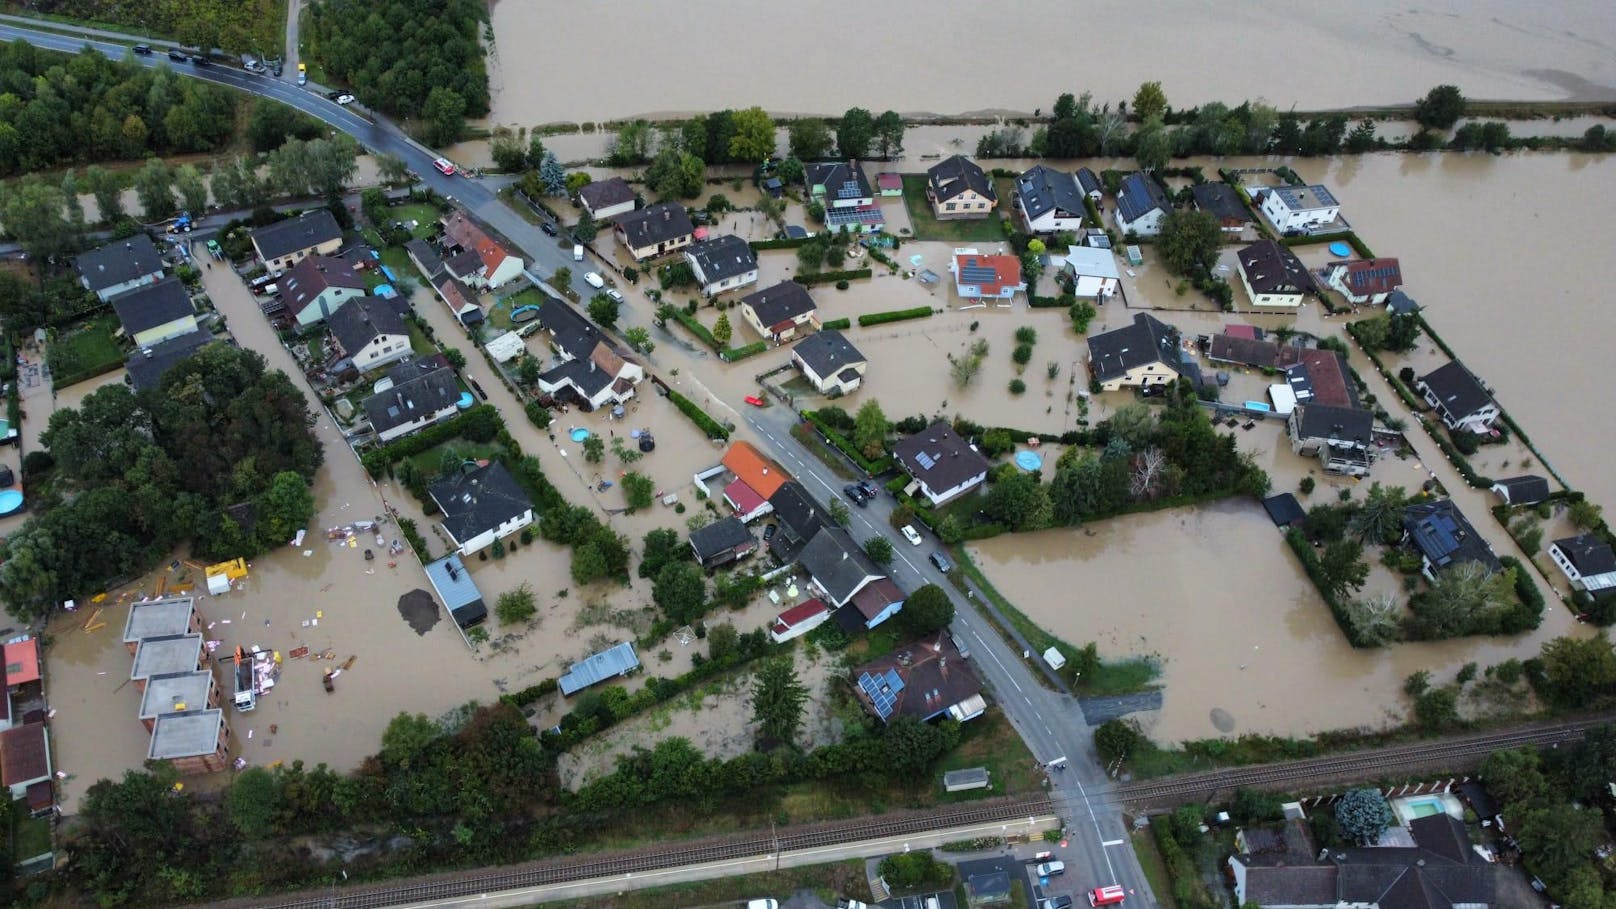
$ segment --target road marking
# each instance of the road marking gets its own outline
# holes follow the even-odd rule
[[[1014,676],[991,649],[987,648],[982,639],[978,635],[978,643],[983,645],[983,650],[988,653],[1004,672],[1013,685],[1019,693],[1024,693],[1021,687]]]
[[[920,570],[918,569],[900,552],[898,556],[902,562],[910,568],[911,571],[917,574],[920,574]]]
[[[1123,845],[1126,841],[1123,839],[1115,839],[1113,840],[1103,841],[1100,845],[1108,847]]]

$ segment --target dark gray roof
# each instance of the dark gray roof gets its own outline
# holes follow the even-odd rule
[[[1103,183],[1089,167],[1082,167],[1076,172],[1075,177],[1080,187],[1085,194],[1103,193]]]
[[[799,482],[792,480],[783,484],[769,500],[775,517],[785,532],[804,542],[812,538],[823,525],[823,509]]]
[[[1250,338],[1221,334],[1212,336],[1208,347],[1207,356],[1211,360],[1237,363],[1262,367],[1272,367],[1277,363],[1279,356],[1279,347],[1274,342]]]
[[[324,208],[304,212],[300,215],[254,230],[251,236],[263,259],[274,259],[340,238],[341,231],[332,213]]]
[[[732,235],[725,235],[701,242],[687,248],[686,253],[698,266],[702,275],[707,283],[715,283],[757,269],[756,258],[746,241]]]
[[[441,266],[453,275],[462,278],[475,275],[484,270],[485,264],[481,255],[476,248],[468,248],[441,261]]]
[[[1301,439],[1322,438],[1332,438],[1368,445],[1373,437],[1373,414],[1366,410],[1314,403],[1296,405],[1298,434]]]
[[[1586,576],[1602,574],[1616,571],[1616,552],[1600,537],[1591,533],[1557,540],[1553,543],[1580,574]]]
[[[168,339],[143,349],[133,351],[126,360],[126,367],[131,384],[136,391],[159,386],[164,375],[175,366],[193,354],[200,348],[213,340],[213,335],[205,330],[198,329],[180,336]]]
[[[815,311],[817,307],[806,287],[794,281],[788,280],[748,295],[741,300],[742,304],[751,307],[761,324],[767,328]]]
[[[169,278],[125,292],[113,298],[112,305],[125,331],[131,338],[139,332],[158,327],[189,315],[196,315],[184,282],[175,276]]]
[[[1413,847],[1366,847],[1330,851],[1325,862],[1314,864],[1271,863],[1267,857],[1241,856],[1246,869],[1246,901],[1262,905],[1331,907],[1343,904],[1375,905],[1382,909],[1450,909],[1458,905],[1494,905],[1500,868],[1482,859],[1472,850],[1463,824],[1445,813],[1412,820],[1407,827],[1417,845]]]
[[[794,349],[795,355],[802,359],[817,375],[828,378],[844,367],[866,361],[866,357],[851,344],[840,331],[831,329],[818,332],[799,342]]]
[[[1294,494],[1287,492],[1270,496],[1263,500],[1264,507],[1276,526],[1287,527],[1304,518],[1306,513],[1299,503]]]
[[[561,363],[542,373],[539,378],[547,384],[558,384],[568,380],[587,397],[592,398],[616,379],[616,375],[600,368],[590,356],[583,356]]]
[[[704,561],[717,555],[744,545],[753,539],[751,533],[740,519],[732,515],[713,522],[692,532],[690,536],[690,543],[699,558]]]
[[[320,294],[331,287],[362,290],[366,287],[365,281],[347,260],[312,254],[296,264],[277,282],[285,305],[295,313],[300,312]],[[323,312],[322,318],[329,316],[330,312]]]
[[[460,473],[431,485],[428,492],[444,514],[443,526],[456,541],[466,541],[530,510],[533,505],[523,490],[503,465],[496,461],[483,467]]]
[[[1429,389],[1438,399],[1438,406],[1454,419],[1461,419],[1484,408],[1492,402],[1492,397],[1479,380],[1459,361],[1455,360],[1420,378],[1420,384]]]
[[[374,429],[379,433],[441,411],[459,401],[461,393],[453,369],[439,363],[437,356],[433,355],[400,365],[389,371],[387,376],[395,381],[393,387],[366,399],[363,406]]]
[[[1298,866],[1259,866],[1247,868],[1245,897],[1248,902],[1262,906],[1276,905],[1285,906],[1335,906],[1337,902],[1338,869],[1332,865]]]
[[[598,210],[634,201],[636,197],[635,191],[623,177],[613,177],[606,180],[586,184],[578,192],[579,199],[592,211]]]
[[[1436,569],[1442,569],[1463,561],[1477,561],[1493,571],[1499,570],[1501,565],[1490,547],[1449,498],[1437,501],[1409,506],[1404,511],[1403,526],[1411,541]]]
[[[924,429],[899,441],[894,447],[893,454],[900,466],[913,477],[926,483],[929,488],[941,494],[990,469],[991,463],[954,430],[947,422],[937,421]]]
[[[1178,333],[1176,329],[1145,313],[1136,313],[1131,324],[1088,338],[1091,366],[1095,378],[1102,382],[1124,375],[1132,368],[1159,361],[1176,371],[1181,369],[1181,359],[1178,352]]]
[[[881,577],[881,572],[873,565],[845,531],[825,525],[816,533],[798,556],[798,562],[836,603],[845,603],[868,578]]]
[[[1239,265],[1253,292],[1259,294],[1294,293],[1310,293],[1315,291],[1316,286],[1309,271],[1291,249],[1275,241],[1264,239],[1253,243],[1241,249],[1238,254]]]
[[[573,359],[587,359],[603,337],[602,333],[577,310],[565,303],[552,299],[546,299],[540,306],[538,320],[545,330],[551,333],[555,345]]]
[[[1523,475],[1523,476],[1499,480],[1494,483],[1495,490],[1502,486],[1502,493],[1511,505],[1531,505],[1546,501],[1551,491],[1548,479],[1535,475]]]
[[[1225,183],[1208,182],[1193,186],[1191,192],[1197,209],[1211,213],[1222,221],[1237,221],[1248,223],[1255,221],[1252,214],[1241,198],[1237,190]]]
[[[824,186],[824,200],[827,204],[873,197],[873,192],[865,174],[855,160],[846,162],[812,163],[805,165],[805,183],[811,192],[815,186]]]
[[[670,241],[691,234],[694,229],[684,205],[666,202],[652,205],[638,211],[626,213],[617,218],[617,228],[632,248],[643,248]]]
[[[1164,191],[1154,178],[1142,173],[1133,173],[1125,177],[1117,197],[1119,211],[1124,219],[1131,223],[1140,219],[1154,209],[1158,209],[1165,213],[1171,211],[1171,204]]]
[[[98,291],[148,275],[160,273],[163,267],[160,253],[148,235],[141,233],[122,240],[114,241],[78,256],[75,263],[79,272],[91,291]]]
[[[327,325],[347,355],[352,356],[372,340],[383,334],[407,335],[407,328],[398,304],[381,298],[365,296],[352,299],[327,318]]]
[[[1086,210],[1084,204],[1085,195],[1072,174],[1058,171],[1040,164],[1023,173],[1017,180],[1017,191],[1028,218],[1037,218],[1053,210],[1061,217],[1083,217]]]
[[[997,197],[991,180],[979,165],[961,155],[953,155],[928,169],[929,188],[938,201],[948,201],[972,189],[987,199],[996,201]]]
[[[416,239],[405,243],[405,251],[412,256],[429,279],[433,278],[441,269],[443,264],[441,255],[435,247],[427,239]]]
[[[1401,289],[1396,289],[1391,291],[1386,300],[1387,312],[1394,315],[1403,314],[1411,314],[1419,312],[1422,307]]]

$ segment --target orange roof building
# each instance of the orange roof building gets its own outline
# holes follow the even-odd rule
[[[30,637],[19,641],[9,642],[4,645],[5,683],[9,688],[40,680],[41,676],[38,640]]]
[[[769,460],[751,444],[743,441],[737,441],[732,444],[722,461],[723,466],[765,500],[771,498],[790,477],[776,464]]]

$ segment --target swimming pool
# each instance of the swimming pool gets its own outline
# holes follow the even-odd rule
[[[570,437],[574,442],[579,443],[583,442],[591,436],[591,431],[585,428],[578,427],[571,430]]]
[[[1407,802],[1405,807],[1408,815],[1412,818],[1420,818],[1434,816],[1445,812],[1445,806],[1441,800],[1433,798]]]
[[[20,491],[13,489],[0,490],[0,516],[9,515],[21,509],[24,503],[24,496]]]
[[[1340,241],[1336,241],[1329,244],[1329,249],[1332,254],[1338,257],[1348,257],[1352,252],[1352,248],[1348,243]]]

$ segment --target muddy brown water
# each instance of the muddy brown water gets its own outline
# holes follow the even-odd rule
[[[1593,0],[1526,9],[1503,0],[1415,7],[1384,0],[1360,4],[1295,6],[1274,1],[1215,7],[1173,0],[1144,17],[1122,0],[1086,5],[1079,14],[1061,0],[1031,0],[1010,17],[991,4],[902,0],[884,5],[872,20],[867,6],[848,0],[769,7],[766,16],[746,0],[716,0],[636,9],[634,28],[621,28],[620,9],[502,0],[493,5],[492,121],[513,124],[595,120],[760,105],[772,111],[839,114],[849,106],[947,114],[1049,108],[1059,90],[1091,91],[1102,100],[1130,99],[1142,79],[1159,79],[1174,106],[1262,97],[1282,109],[1407,102],[1430,86],[1450,81],[1477,98],[1547,98],[1609,96],[1616,81],[1616,22]],[[691,38],[704,52],[700,62],[669,77],[665,50],[669,35]],[[1230,65],[1230,49],[1250,46],[1260,41],[1262,66]],[[963,35],[971,35],[970,65],[943,50]],[[837,41],[831,22],[875,41]],[[1177,53],[1139,56],[1138,47],[1175,46]],[[581,75],[598,73],[605,41],[611,78]],[[1262,40],[1281,24],[1287,40]],[[1104,23],[1105,40],[1093,41],[1094,23]],[[807,70],[781,61],[814,61]]]

